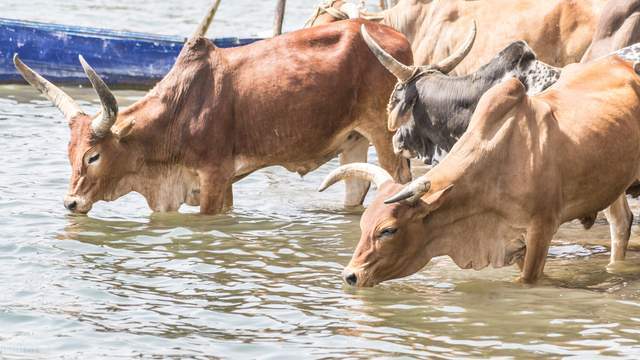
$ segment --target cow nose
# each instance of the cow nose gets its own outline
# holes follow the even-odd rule
[[[65,200],[64,203],[65,208],[66,208],[71,211],[74,211],[77,207],[77,201],[75,200]]]
[[[347,274],[344,276],[344,280],[348,285],[352,286],[355,286],[357,283],[357,277],[355,273],[349,273],[351,274]]]

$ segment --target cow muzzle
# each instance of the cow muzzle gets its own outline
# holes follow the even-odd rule
[[[73,213],[84,214],[88,213],[92,209],[92,204],[88,202],[82,197],[77,196],[67,195],[64,200],[64,207]]]
[[[341,275],[342,279],[346,285],[353,287],[370,287],[375,285],[375,282],[371,282],[372,279],[369,278],[366,271],[362,271],[362,269],[357,270],[349,266],[347,266],[343,271]]]

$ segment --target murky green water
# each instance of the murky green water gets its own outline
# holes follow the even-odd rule
[[[344,288],[339,277],[342,266],[347,263],[359,237],[359,214],[342,211],[340,186],[321,194],[314,192],[323,177],[337,165],[335,161],[303,179],[277,168],[260,171],[236,185],[236,208],[226,216],[208,217],[193,214],[151,215],[141,197],[133,194],[116,202],[98,204],[88,217],[68,215],[62,204],[69,173],[66,155],[68,128],[56,109],[26,86],[0,86],[0,286],[0,358],[128,358],[134,356],[215,356],[227,358],[413,357],[448,358],[497,356],[519,358],[544,357],[640,357],[640,240],[635,226],[628,265],[615,274],[606,273],[608,228],[603,222],[587,232],[572,223],[559,232],[547,269],[549,279],[531,289],[513,283],[515,268],[477,272],[459,270],[447,259],[438,259],[417,275],[364,290]],[[75,0],[57,6],[48,1],[3,1],[2,16],[107,26],[168,33],[189,33],[206,1],[188,2],[95,2]],[[218,26],[212,33],[230,35],[269,32],[273,2],[223,1]],[[290,1],[289,27],[301,25],[312,1]],[[87,109],[98,109],[90,90],[69,90]],[[122,103],[131,102],[142,94],[137,92],[117,92]],[[640,212],[636,201],[633,213]]]

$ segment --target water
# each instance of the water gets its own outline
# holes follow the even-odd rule
[[[348,261],[359,237],[359,213],[342,210],[340,185],[322,194],[314,192],[323,177],[338,164],[334,161],[302,179],[279,168],[265,169],[236,184],[236,208],[229,214],[213,217],[194,215],[195,208],[184,207],[181,215],[152,215],[139,195],[132,194],[113,203],[99,203],[88,217],[68,215],[62,205],[70,170],[66,159],[67,127],[59,112],[27,86],[0,86],[0,230],[0,358],[119,358],[163,356],[244,358],[397,357],[445,358],[474,357],[640,357],[640,242],[635,225],[628,264],[612,274],[604,270],[608,260],[608,227],[601,221],[590,232],[568,223],[557,235],[546,270],[549,278],[531,289],[513,283],[516,269],[461,271],[446,258],[434,260],[425,270],[409,278],[385,283],[373,289],[353,290],[343,286],[338,275]],[[77,0],[65,2],[2,0],[2,16],[174,34],[190,33],[207,1],[144,2],[118,1],[93,2]],[[212,35],[267,34],[271,27],[272,1],[224,1]],[[314,1],[289,1],[287,28],[302,25]],[[68,89],[86,109],[98,110],[94,95],[88,90]],[[117,92],[123,105],[143,95],[139,92]],[[634,201],[634,214],[640,209]]]

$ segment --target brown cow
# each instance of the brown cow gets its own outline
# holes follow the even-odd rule
[[[396,81],[373,56],[359,33],[361,21],[348,21],[299,31],[238,48],[218,49],[207,39],[197,36],[187,42],[170,73],[144,97],[129,107],[118,112],[116,99],[96,73],[82,60],[83,67],[101,99],[103,112],[93,117],[88,115],[66,94],[31,70],[15,57],[16,66],[26,80],[52,100],[65,115],[71,129],[69,152],[72,174],[65,206],[74,212],[87,213],[95,202],[114,200],[132,191],[140,192],[154,211],[176,211],[182,203],[199,205],[202,213],[217,213],[232,202],[232,183],[256,170],[277,164],[302,175],[315,169],[349,146],[349,134],[356,131],[369,139],[375,146],[381,166],[393,174],[398,182],[410,181],[408,162],[393,153],[392,134],[386,130],[386,100]],[[411,62],[410,46],[402,35],[387,27],[377,24],[369,24],[374,36],[403,61]]]
[[[461,268],[481,269],[489,265],[500,267],[518,262],[522,271],[521,281],[534,283],[541,277],[550,241],[562,223],[608,208],[611,223],[613,248],[626,249],[625,234],[631,225],[621,204],[626,200],[624,191],[640,174],[640,78],[637,73],[640,68],[616,55],[586,64],[572,65],[564,69],[559,81],[548,90],[536,96],[527,96],[525,88],[519,80],[511,79],[489,90],[480,100],[467,131],[444,160],[425,175],[405,187],[394,182],[387,172],[372,165],[353,164],[342,167],[331,173],[322,185],[321,190],[340,180],[355,176],[373,181],[379,188],[376,198],[363,215],[361,222],[362,236],[351,261],[343,274],[345,281],[353,285],[371,286],[386,280],[407,276],[421,270],[433,257],[447,255]]]
[[[479,0],[475,1],[455,0],[400,0],[394,7],[377,14],[361,13],[361,17],[371,20],[381,19],[381,23],[390,26],[404,34],[412,44],[415,65],[433,64],[450,55],[464,40],[474,19],[478,23],[478,35],[475,46],[466,59],[451,74],[460,75],[471,73],[490,60],[502,49],[513,41],[524,40],[529,44],[540,60],[553,66],[559,67],[579,61],[590,44],[600,12],[607,0],[517,0]],[[329,12],[312,24],[344,19],[342,17],[332,18]],[[335,9],[344,9],[345,1],[328,2]]]

